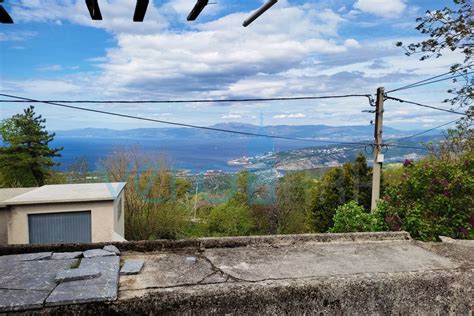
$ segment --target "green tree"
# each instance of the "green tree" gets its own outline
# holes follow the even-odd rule
[[[311,199],[313,190],[315,186],[315,182],[303,172],[298,172],[285,175],[279,182],[277,188],[277,204],[274,210],[273,217],[276,223],[277,233],[280,234],[303,233],[308,233],[311,228],[311,218],[310,214],[312,202]]]
[[[238,236],[249,235],[252,231],[254,226],[251,218],[250,209],[244,204],[240,204],[230,200],[228,203],[222,204],[213,208],[209,216],[208,223],[209,233],[214,236]]]
[[[347,163],[340,167],[334,168],[325,174],[317,185],[313,207],[314,227],[317,232],[325,232],[333,226],[333,218],[338,207],[352,200],[364,207],[365,210],[370,210],[371,184],[371,174],[365,156],[359,154],[353,163]]]
[[[54,167],[60,164],[53,161],[53,157],[60,157],[59,152],[64,148],[50,148],[49,144],[54,138],[56,134],[47,132],[44,124],[46,121],[42,116],[35,113],[33,105],[24,110],[23,114],[17,114],[9,118],[2,121],[0,125],[0,132],[4,145],[0,149],[0,170],[2,186],[8,187],[23,186],[40,186],[45,184]]]
[[[474,152],[474,130],[472,127],[472,117],[465,117],[457,122],[456,128],[450,129],[444,134],[444,139],[435,144],[431,143],[425,145],[430,149],[430,154],[438,159],[447,160],[455,160],[461,158],[465,155]]]
[[[110,182],[128,182],[125,191],[125,238],[131,240],[145,240],[161,238],[174,239],[184,237],[189,224],[190,214],[186,208],[186,191],[190,185],[184,180],[176,179],[170,171],[166,157],[148,157],[142,154],[136,146],[131,149],[116,150],[100,163]]]
[[[437,10],[428,10],[424,16],[417,19],[418,25],[416,29],[430,38],[417,43],[412,43],[405,46],[402,42],[398,42],[396,46],[404,46],[407,56],[414,55],[421,55],[420,60],[425,60],[432,57],[439,58],[446,51],[460,52],[464,56],[464,60],[450,66],[452,74],[459,74],[464,79],[464,83],[460,88],[448,90],[448,93],[452,93],[453,97],[444,101],[461,106],[471,106],[474,92],[472,82],[472,75],[468,75],[474,67],[472,58],[473,48],[472,41],[473,37],[472,32],[474,28],[473,9],[472,0],[453,0],[454,8],[445,7]],[[459,79],[452,79],[455,82]]]

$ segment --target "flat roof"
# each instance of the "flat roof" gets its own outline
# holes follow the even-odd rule
[[[94,201],[100,201],[115,200],[126,185],[126,182],[116,182],[114,183],[98,183],[76,184],[46,185],[38,188],[34,188],[24,193],[5,200],[0,203],[7,205],[39,204],[73,202]]]
[[[9,199],[13,198],[17,196],[28,192],[37,189],[37,187],[31,187],[27,188],[6,188],[0,189],[0,208],[8,206],[3,202]]]

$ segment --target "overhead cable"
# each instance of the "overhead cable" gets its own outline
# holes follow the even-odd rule
[[[391,140],[393,145],[393,142],[397,142],[402,141],[419,136],[427,133],[432,131],[446,126],[454,123],[458,121],[460,119],[456,119],[454,120],[440,125],[423,131],[406,137],[395,139]],[[391,145],[390,143],[387,145]]]
[[[416,102],[406,100],[398,98],[387,96],[386,95],[386,99],[388,99],[400,102],[401,103],[405,103],[414,105],[418,106],[432,109],[449,113],[453,114],[466,115],[470,115],[467,113],[465,113],[447,109],[437,107],[429,105],[423,104]]]
[[[33,103],[42,103],[61,107],[96,113],[126,118],[158,123],[177,126],[192,128],[211,131],[222,132],[257,137],[264,137],[268,138],[290,140],[306,142],[321,143],[348,145],[366,145],[369,143],[353,142],[344,142],[321,140],[302,138],[298,138],[264,134],[231,130],[212,127],[201,126],[192,124],[188,124],[175,122],[160,120],[149,118],[113,112],[94,109],[86,108],[58,103],[57,102],[43,101],[12,95],[0,93],[0,96],[22,100]]]
[[[333,99],[357,97],[365,97],[371,100],[372,96],[369,94],[347,94],[343,95],[312,96],[290,97],[260,98],[225,99],[200,99],[178,100],[39,100],[27,101],[31,99],[23,100],[0,100],[0,103],[42,103],[47,102],[72,104],[75,103],[104,104],[156,104],[161,103],[165,104],[170,103],[209,103],[254,102],[292,101],[305,100]],[[4,94],[0,94],[2,96],[8,96]]]
[[[449,77],[433,80],[434,79],[442,77],[448,74],[453,73],[452,71],[436,76],[426,79],[407,85],[394,89],[387,91],[386,92],[386,93],[390,93],[407,89],[409,89],[422,86],[439,82],[452,79],[463,76],[469,75],[474,73],[474,72],[470,72],[459,74],[453,75]],[[469,67],[462,67],[464,68],[460,68],[460,69],[471,68]]]

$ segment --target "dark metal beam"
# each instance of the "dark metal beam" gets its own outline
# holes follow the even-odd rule
[[[149,0],[137,0],[137,4],[136,5],[134,14],[133,19],[134,22],[143,22],[147,9],[149,2]]]
[[[207,5],[208,4],[208,0],[197,0],[197,2],[190,13],[189,14],[187,18],[187,21],[192,21],[196,20],[196,19],[202,11]]]
[[[243,26],[246,27],[249,25],[259,17],[265,12],[278,2],[278,0],[269,0],[269,1],[264,4],[264,5],[255,12],[247,19],[243,22]]]
[[[98,2],[98,0],[85,0],[88,10],[93,21],[94,20],[102,20],[102,16],[100,10]]]
[[[2,5],[0,5],[0,22],[3,24],[12,24],[14,23],[12,18],[11,17]]]

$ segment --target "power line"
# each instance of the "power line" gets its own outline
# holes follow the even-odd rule
[[[423,147],[409,146],[404,145],[400,145],[388,143],[386,144],[381,145],[383,146],[392,147],[401,148],[410,149],[423,150],[427,150],[427,149]]]
[[[135,100],[137,101],[129,100],[34,100],[30,101],[30,99],[20,100],[0,100],[0,103],[42,103],[46,102],[71,104],[78,103],[101,104],[157,104],[161,103],[165,104],[170,103],[219,103],[242,102],[260,102],[283,101],[313,100],[326,99],[348,98],[355,97],[365,97],[371,100],[372,96],[369,94],[346,94],[344,95],[311,96],[293,97],[260,98],[227,99],[201,99],[179,100]],[[11,98],[12,96],[5,94],[0,94],[2,96]]]
[[[61,107],[102,114],[126,118],[159,123],[170,125],[192,128],[212,131],[229,133],[257,137],[263,137],[277,139],[291,140],[298,141],[311,142],[346,145],[367,145],[367,143],[355,142],[342,142],[332,141],[301,138],[297,138],[281,136],[247,132],[237,131],[225,129],[210,127],[174,122],[154,119],[143,117],[135,116],[113,112],[86,108],[58,103],[57,102],[43,101],[17,96],[5,94],[0,94],[2,96],[35,103],[42,103]]]
[[[386,96],[387,99],[389,99],[400,102],[401,103],[406,103],[416,105],[422,107],[428,108],[445,112],[453,114],[465,115],[469,115],[466,113],[459,112],[452,110],[446,109],[428,105],[423,104],[416,102],[406,100],[398,98]]]
[[[457,122],[460,119],[456,119],[456,120],[451,121],[443,124],[426,130],[409,136],[397,139],[393,139],[391,143],[386,144],[389,145],[393,146],[393,142],[403,141],[408,139],[422,135],[434,130],[444,127],[453,123]],[[398,144],[397,146],[399,146]]]
[[[397,91],[413,88],[420,87],[426,85],[432,84],[434,83],[452,79],[463,76],[469,75],[474,73],[474,72],[467,72],[469,73],[460,74],[453,76],[436,80],[434,80],[427,82],[422,83],[414,85],[411,85],[403,89],[398,89]]]
[[[452,77],[445,78],[431,82],[427,82],[450,74],[454,74],[454,71],[450,71],[445,73],[438,75],[422,80],[394,89],[388,91],[385,93],[389,93],[415,87],[422,85],[433,83],[445,80],[448,80],[457,77],[473,73],[471,72],[463,74],[459,74]],[[456,71],[457,71],[473,67],[471,66],[467,66],[456,69]]]

